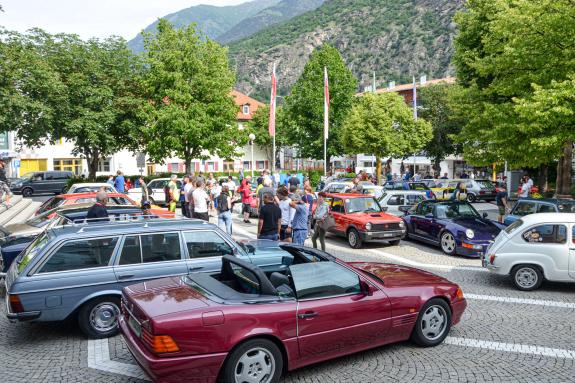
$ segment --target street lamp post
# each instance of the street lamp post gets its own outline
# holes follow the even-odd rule
[[[253,149],[255,138],[256,138],[255,134],[251,133],[250,135],[249,133],[249,140],[250,138],[249,144],[251,148],[251,174],[252,180],[254,177],[254,166],[255,168],[254,155]]]

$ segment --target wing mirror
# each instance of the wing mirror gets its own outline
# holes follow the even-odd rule
[[[282,256],[282,265],[287,266],[289,267],[293,262],[293,257],[289,256]]]
[[[362,294],[366,296],[372,296],[373,294],[373,290],[372,286],[365,281],[363,280],[360,281],[360,286]]]
[[[486,219],[488,217],[488,213],[487,212],[483,212],[482,216],[484,216],[482,217]]]
[[[401,206],[399,206],[398,209],[400,211],[406,214],[406,215],[409,214],[410,208],[411,210],[411,206],[405,205]]]
[[[388,210],[388,206],[382,206],[381,209],[384,213],[385,212]]]

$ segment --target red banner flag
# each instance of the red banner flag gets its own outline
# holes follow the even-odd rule
[[[276,109],[276,98],[277,84],[275,62],[274,64],[272,73],[271,84],[270,110],[269,117],[269,133],[271,137],[275,137],[275,131]]]

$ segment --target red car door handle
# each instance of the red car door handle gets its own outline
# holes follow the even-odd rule
[[[300,319],[309,319],[318,316],[319,314],[315,312],[307,312],[303,314],[299,314],[298,317]]]

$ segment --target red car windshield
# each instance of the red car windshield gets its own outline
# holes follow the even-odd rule
[[[376,212],[381,212],[382,210],[375,198],[371,197],[367,197],[363,198],[351,198],[345,200],[347,213],[355,213]]]

